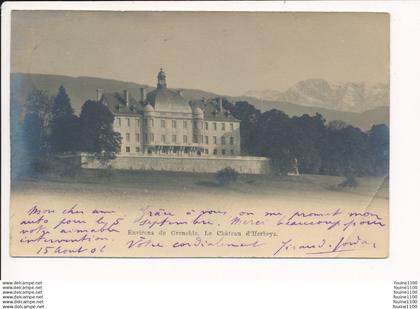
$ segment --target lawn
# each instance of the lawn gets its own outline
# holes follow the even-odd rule
[[[265,175],[240,175],[237,181],[225,186],[218,185],[214,174],[181,173],[173,172],[131,171],[112,171],[108,174],[101,170],[86,170],[80,171],[72,177],[49,174],[18,180],[12,184],[12,193],[34,193],[38,192],[54,194],[103,197],[110,196],[124,196],[128,198],[142,197],[161,198],[199,198],[209,196],[216,196],[234,198],[256,198],[260,199],[269,198],[316,201],[329,199],[337,201],[354,200],[362,200],[374,196],[383,200],[388,200],[388,180],[377,177],[358,178],[359,186],[353,189],[341,189],[337,185],[343,181],[343,177],[316,175],[285,176]]]

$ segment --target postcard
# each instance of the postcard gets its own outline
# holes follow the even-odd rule
[[[11,14],[11,63],[10,86],[11,152],[10,250],[12,257],[210,257],[277,258],[288,257],[311,258],[386,258],[389,251],[389,15],[385,13],[240,12],[13,10]]]

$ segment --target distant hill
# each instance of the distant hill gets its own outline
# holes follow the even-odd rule
[[[128,90],[135,100],[140,98],[140,87],[144,87],[147,93],[155,89],[155,87],[129,82],[90,77],[73,77],[58,75],[35,74],[17,73],[11,73],[11,93],[15,95],[22,104],[24,104],[28,95],[35,89],[43,90],[47,91],[50,95],[55,95],[60,85],[63,85],[71,99],[72,106],[78,114],[84,102],[89,99],[96,99],[96,90],[100,88],[107,92],[122,92],[122,90]],[[182,93],[188,100],[192,98],[211,98],[217,96],[217,94],[207,92],[199,90],[186,89],[182,89]]]
[[[122,92],[125,88],[135,99],[139,98],[141,86],[148,92],[152,90],[156,87],[129,82],[90,77],[73,77],[57,75],[11,73],[11,95],[15,97],[23,106],[29,94],[36,89],[47,91],[51,95],[55,95],[60,85],[65,87],[71,99],[72,105],[76,112],[79,113],[83,104],[87,99],[96,99],[96,89],[100,88],[107,92]],[[322,114],[328,121],[335,120],[342,120],[349,124],[360,127],[365,130],[369,129],[372,124],[384,123],[389,124],[389,106],[381,106],[361,113],[345,111],[339,111],[322,107],[306,106],[285,101],[271,100],[262,100],[251,96],[231,97],[225,96],[228,100],[237,101],[245,100],[262,111],[266,111],[272,109],[279,109],[291,116],[299,116],[306,113],[312,115],[318,112]],[[219,94],[193,89],[180,89],[186,99],[212,98],[220,95]]]
[[[249,96],[264,100],[292,102],[295,104],[313,107],[318,107],[341,111],[362,112],[384,106],[389,106],[389,85],[381,83],[374,84],[362,83],[355,83],[349,82],[338,84],[329,83],[325,80],[321,79],[308,79],[297,83],[284,92],[274,90],[248,91],[244,96]]]

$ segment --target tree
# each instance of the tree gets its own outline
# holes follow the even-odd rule
[[[377,125],[373,125],[368,133],[369,137],[369,141],[371,149],[374,159],[374,169],[376,175],[384,175],[388,173],[389,169],[389,128],[384,124]]]
[[[231,108],[229,110],[233,116],[241,121],[240,129],[241,143],[241,148],[243,152],[256,155],[257,153],[254,145],[257,137],[257,129],[258,120],[261,114],[261,112],[252,105],[245,101],[238,101],[234,105],[226,103],[225,106],[227,108]]]
[[[10,113],[10,120],[11,130],[10,134],[11,158],[11,177],[12,181],[26,174],[27,172],[29,160],[26,156],[26,147],[22,116],[21,111],[21,105],[16,96],[16,95],[11,94]]]
[[[258,122],[255,130],[253,142],[254,149],[253,153],[271,158],[273,166],[276,171],[286,175],[294,166],[295,155],[293,147],[296,139],[295,136],[296,134],[291,119],[283,112],[274,109],[264,113],[258,118]]]
[[[44,155],[49,152],[48,141],[50,133],[52,102],[52,100],[45,91],[39,90],[35,90],[28,96],[27,100],[24,129],[24,134],[26,142],[31,144],[29,147],[33,155]]]
[[[338,184],[338,187],[343,188],[349,187],[350,188],[356,188],[359,184],[355,177],[354,173],[350,172],[352,171],[347,171],[345,175],[345,180]]]
[[[52,153],[57,153],[74,152],[80,150],[80,141],[81,135],[80,120],[77,116],[73,115],[66,115],[56,119],[52,122],[51,129],[50,144]]]
[[[114,116],[104,104],[91,100],[89,100],[84,103],[80,116],[81,131],[83,132],[81,140],[81,150],[92,154],[105,165],[110,160],[114,159],[120,150],[121,144],[121,137],[119,133],[113,131],[112,125],[113,127]]]
[[[343,121],[339,120],[332,120],[334,121],[330,121],[327,126],[328,126],[328,129],[335,130],[340,130],[345,128],[349,125]]]
[[[322,142],[322,146],[320,149],[322,161],[322,165],[321,170],[322,174],[335,175],[341,176],[345,175],[362,176],[372,174],[373,170],[373,162],[367,134],[363,132],[358,128],[352,126],[348,126],[339,130],[333,129],[329,129]]]
[[[320,153],[320,150],[322,138],[326,133],[325,120],[318,112],[315,116],[310,116],[306,114],[299,117],[293,117],[292,120],[294,133],[294,139],[292,145],[294,153],[298,161],[300,171],[304,173],[318,173],[322,164]]]
[[[40,157],[42,153],[41,149],[42,131],[42,122],[40,118],[37,114],[33,113],[29,113],[25,115],[23,126],[23,136],[25,153],[32,159],[36,159]]]
[[[51,125],[51,133],[49,141],[51,149],[51,152],[55,153],[72,152],[79,150],[80,146],[79,144],[80,138],[80,127],[79,118],[74,115],[74,111],[71,105],[70,99],[66,92],[65,88],[61,85],[56,96],[55,96],[52,108]]]
[[[238,176],[238,172],[234,169],[230,167],[226,167],[226,168],[219,170],[216,175],[216,178],[220,185],[227,185],[232,182],[234,182],[237,180]]]
[[[53,119],[63,117],[74,114],[74,111],[71,105],[70,99],[63,85],[61,85],[58,90],[57,94],[54,98],[52,109],[52,115]]]

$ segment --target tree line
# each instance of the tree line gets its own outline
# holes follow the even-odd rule
[[[12,112],[12,131],[15,126],[14,134],[20,135],[21,144],[17,140],[18,149],[12,145],[12,149],[28,166],[39,164],[40,161],[46,161],[52,156],[59,154],[69,154],[79,152],[88,152],[104,163],[116,157],[116,153],[120,151],[121,139],[120,134],[113,131],[114,116],[105,105],[93,100],[88,100],[83,104],[80,116],[75,115],[70,99],[64,87],[60,86],[56,95],[51,97],[47,92],[40,90],[33,91],[28,97],[26,102],[22,130],[19,130],[18,125],[14,125],[19,112],[19,104],[15,102]],[[22,151],[24,155],[17,153]]]
[[[340,121],[332,121],[327,123],[321,114],[296,116],[290,117],[283,112],[275,109],[266,112],[262,112],[246,101],[233,102],[223,99],[223,107],[241,121],[240,130],[242,154],[269,157],[272,161],[273,168],[279,173],[286,173],[297,166],[301,173],[347,176],[387,175],[389,160],[389,128],[383,124],[374,125],[366,132]],[[88,152],[104,163],[115,158],[121,147],[121,135],[113,130],[114,116],[104,104],[88,99],[83,105],[79,116],[75,115],[70,99],[64,87],[60,86],[56,95],[51,98],[45,91],[35,90],[27,99],[22,128],[19,124],[18,117],[20,113],[18,102],[12,103],[12,162],[26,161],[27,165],[60,153]]]
[[[389,128],[384,124],[373,125],[367,132],[338,120],[327,122],[319,112],[315,116],[306,115],[289,117],[285,112],[274,109],[263,113],[245,100],[234,104],[224,99],[223,104],[224,108],[241,121],[240,131],[241,139],[241,148],[244,153],[251,155],[268,157],[272,159],[273,166],[279,173],[286,173],[295,167],[296,162],[301,173],[346,176],[368,176],[387,175],[389,170]]]

